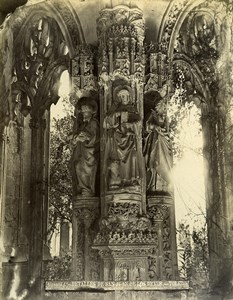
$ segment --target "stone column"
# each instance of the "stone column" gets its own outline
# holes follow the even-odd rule
[[[105,9],[100,12],[100,16],[98,20],[99,53],[100,103],[101,151],[102,149],[101,166],[101,191],[102,217],[107,217],[109,206],[119,202],[130,203],[137,206],[139,214],[145,213],[145,169],[142,154],[142,136],[143,106],[144,64],[145,65],[143,44],[144,36],[144,23],[141,11],[137,9],[124,8],[124,17],[121,18],[121,8],[117,7],[112,9]],[[124,104],[122,101],[122,96],[128,98]]]
[[[169,133],[169,124],[167,116],[167,104],[170,100],[172,93],[171,80],[172,64],[168,56],[160,51],[157,46],[152,44],[147,54],[150,64],[149,73],[146,77],[145,93],[144,98],[144,110],[145,117],[144,124],[144,146],[143,150],[145,159],[147,174],[147,189],[146,193],[147,199],[147,214],[152,222],[152,226],[158,231],[158,236],[157,245],[154,245],[153,255],[148,258],[150,280],[178,280],[178,274],[177,252],[176,235],[175,212],[174,194],[172,180],[171,176],[173,163],[171,139]]]
[[[7,156],[6,145],[8,138],[6,134],[6,127],[4,127],[1,123],[0,130],[0,180],[1,183],[0,188],[0,217],[1,221],[0,224],[0,236],[2,240],[3,238],[4,221],[5,201],[5,192],[6,172],[6,166]],[[3,297],[3,275],[2,277],[3,271],[2,264],[4,260],[4,252],[1,246],[0,253],[0,297]]]
[[[69,247],[70,242],[69,239],[69,223],[64,221],[60,223],[60,255],[62,256],[66,255],[69,251],[70,250]]]
[[[98,221],[100,216],[99,211],[100,210],[99,187],[100,178],[98,173],[99,169],[99,129],[99,105],[96,79],[93,72],[94,53],[95,49],[87,45],[80,45],[77,50],[77,55],[71,60],[71,72],[72,86],[71,101],[75,108],[75,113],[73,131],[72,136],[73,152],[71,160],[71,170],[73,185],[73,207],[72,230],[72,278],[75,280],[90,280],[94,281],[100,279],[100,258],[98,252],[91,248],[99,227]]]
[[[143,42],[144,38],[144,22],[141,10],[134,8],[118,7],[111,9],[103,9],[98,20],[97,32],[100,43],[99,49],[100,107],[101,149],[101,212],[100,229],[94,241],[93,249],[98,249],[103,260],[103,265],[101,266],[102,280],[128,281],[148,280],[148,256],[152,254],[154,245],[157,239],[157,232],[152,227],[151,222],[146,215],[145,163],[142,153],[143,96],[145,62]]]
[[[204,141],[203,149],[205,169],[206,191],[207,198],[206,205],[207,218],[208,234],[208,241],[210,261],[210,281],[213,286],[218,281],[221,262],[221,257],[223,253],[223,249],[222,220],[222,204],[220,186],[219,161],[219,151],[217,142],[218,138],[218,115],[216,110],[212,108],[212,111],[203,111],[202,119],[203,137],[203,143]]]
[[[216,66],[216,72],[218,76],[219,88],[217,97],[218,105],[218,115],[219,113],[218,128],[219,136],[216,142],[220,149],[220,171],[222,214],[222,224],[219,224],[222,230],[223,240],[223,249],[219,268],[220,276],[217,282],[224,295],[229,295],[225,298],[232,298],[233,294],[233,284],[232,280],[233,276],[233,200],[232,202],[233,194],[233,125],[233,114],[232,93],[231,89],[233,82],[232,71],[233,51],[233,36],[232,32],[233,18],[232,11],[228,10],[225,14],[222,14],[222,21],[217,24],[219,32],[218,37],[219,56]],[[222,240],[216,240],[216,243],[220,244]],[[227,6],[227,10],[231,7]],[[218,246],[221,250],[221,245]]]
[[[99,255],[97,251],[91,248],[94,238],[98,231],[99,209],[99,198],[95,197],[80,199],[78,196],[73,202],[73,218],[72,222],[73,226],[72,253],[72,278],[75,280],[79,280],[94,281],[100,279],[100,259]]]
[[[46,120],[41,116],[33,116],[30,123],[31,129],[31,156],[31,187],[32,185],[31,194],[30,210],[31,220],[31,232],[29,258],[29,269],[31,290],[35,299],[42,296],[44,290],[43,285],[42,275],[43,269],[43,260],[46,249],[46,243],[44,231],[44,217],[46,205],[45,193],[44,170],[44,135],[46,127]]]

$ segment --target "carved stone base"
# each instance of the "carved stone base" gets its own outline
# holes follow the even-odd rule
[[[156,299],[165,300],[177,299],[178,300],[189,299],[188,294],[189,286],[187,282],[183,281],[169,281],[165,282],[159,281],[150,282],[146,281],[130,282],[115,282],[111,281],[101,282],[80,282],[75,281],[71,282],[63,281],[47,281],[45,287],[46,292],[45,299],[62,299],[77,300],[81,299],[92,300],[143,300],[152,300]]]
[[[156,195],[152,196],[147,196],[147,213],[148,217],[152,223],[152,228],[157,226],[158,238],[158,245],[156,249],[152,256],[148,258],[149,260],[149,264],[150,278],[153,280],[178,280],[178,275],[177,254],[175,221],[174,202],[173,198],[171,196],[161,195]]]
[[[76,280],[100,280],[100,258],[98,252],[92,248],[93,241],[96,236],[99,229],[99,219],[100,209],[99,198],[93,197],[92,198],[88,197],[82,198],[78,197],[73,200],[73,217],[72,224],[73,228],[72,255],[72,278]]]
[[[162,291],[189,290],[189,285],[187,281],[132,281],[126,282],[104,281],[46,281],[45,288],[46,291],[76,291],[83,290],[83,291],[91,289],[95,290],[100,289],[104,291],[130,290],[156,291]]]
[[[102,270],[103,280],[126,281],[133,281],[148,280],[148,256],[152,255],[154,247],[157,245],[157,234],[155,230],[151,230],[151,222],[147,218],[138,216],[124,217],[120,214],[112,217],[111,213],[109,218],[105,220],[100,231],[97,235],[94,241],[93,246],[94,249],[98,249],[103,261],[103,265],[101,265]],[[117,205],[117,207],[118,213],[120,211]]]
[[[103,280],[107,281],[112,280],[116,282],[125,282],[147,280],[148,278],[148,262],[147,258],[152,252],[152,245],[130,245],[132,246],[127,245],[123,246],[124,245],[111,245],[107,247],[96,246],[96,249],[98,249],[103,260]]]

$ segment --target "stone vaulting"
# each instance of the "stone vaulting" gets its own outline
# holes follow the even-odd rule
[[[53,0],[41,1],[31,0],[6,17],[1,27],[0,148],[0,184],[1,286],[2,299],[80,299],[192,299],[188,282],[181,281],[178,274],[175,214],[173,188],[170,173],[172,166],[172,152],[166,107],[179,90],[185,90],[188,101],[193,101],[201,111],[201,121],[204,143],[203,149],[205,169],[206,205],[208,233],[210,285],[211,294],[208,299],[232,299],[233,269],[233,117],[232,105],[233,67],[232,1],[176,0],[108,0]],[[73,132],[71,136],[74,145],[71,160],[71,169],[73,189],[72,222],[72,275],[70,281],[44,281],[44,267],[50,257],[47,233],[49,197],[49,164],[50,106],[60,101],[58,93],[61,75],[65,69],[69,71],[71,82],[70,101],[75,107]],[[19,279],[16,296],[10,293],[12,282],[16,282],[16,273]]]

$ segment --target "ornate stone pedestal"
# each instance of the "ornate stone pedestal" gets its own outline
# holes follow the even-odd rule
[[[73,222],[72,220],[73,228],[72,253],[72,278],[75,280],[100,280],[100,275],[99,271],[100,269],[100,258],[97,251],[92,249],[93,241],[99,229],[98,223],[99,217],[99,198],[95,197],[86,198],[84,197],[78,197],[73,200]]]
[[[147,212],[148,216],[152,223],[152,228],[156,227],[157,237],[157,247],[154,248],[153,256],[149,258],[149,269],[150,275],[152,280],[177,280],[178,278],[177,252],[176,239],[175,214],[174,207],[174,200],[171,196],[161,195],[157,195],[153,196],[147,196]],[[153,275],[153,273],[156,269],[156,274]]]

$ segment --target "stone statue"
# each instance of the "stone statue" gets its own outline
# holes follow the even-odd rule
[[[145,132],[144,145],[143,150],[143,154],[145,158],[146,163],[147,179],[147,190],[148,194],[160,192],[170,193],[170,175],[172,164],[172,159],[170,143],[168,132],[169,131],[167,118],[165,114],[165,106],[163,102],[161,102],[155,106],[155,110],[152,109],[148,117],[146,117]]]
[[[97,104],[95,100],[84,97],[78,101],[75,110],[75,119],[73,131],[73,138],[72,142],[74,146],[73,154],[71,159],[72,167],[73,181],[74,191],[76,195],[80,195],[86,197],[90,197],[95,195],[95,187],[96,175],[99,159],[99,123],[95,116],[97,112]]]
[[[139,186],[140,175],[141,173],[140,167],[141,159],[139,155],[140,150],[138,139],[139,134],[140,136],[138,120],[140,120],[140,116],[136,108],[132,105],[131,100],[132,100],[128,89],[123,87],[116,95],[116,97],[108,115],[104,118],[104,126],[107,130],[106,143],[105,162],[109,176],[108,179],[108,186],[109,190],[113,190],[131,186]]]

